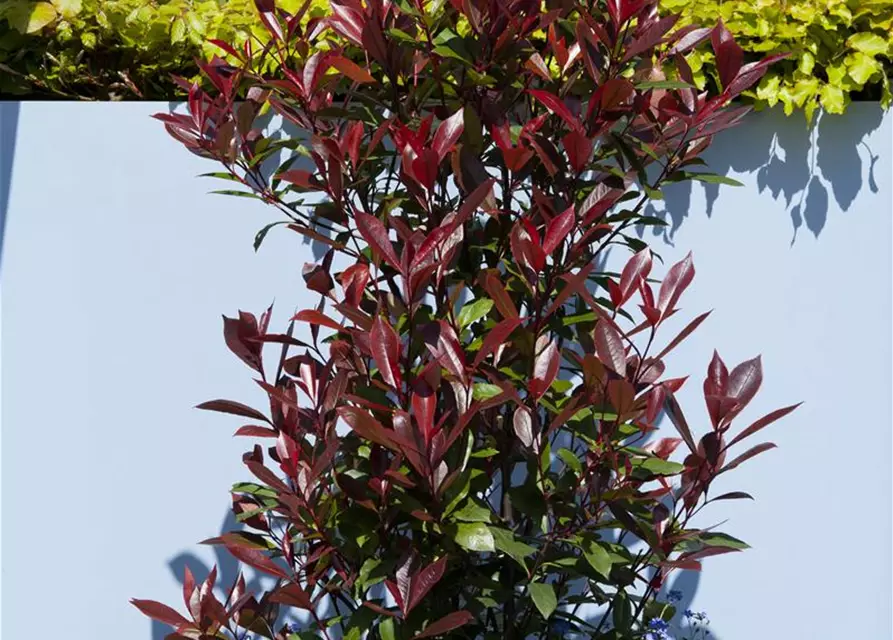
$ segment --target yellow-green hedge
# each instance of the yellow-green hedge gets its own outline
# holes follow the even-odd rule
[[[244,41],[252,31],[265,42],[269,36],[258,20],[254,0],[0,0],[0,81],[0,93],[8,97],[19,95],[72,97],[100,99],[139,98],[159,100],[182,97],[182,92],[170,79],[170,73],[191,77],[197,75],[196,56],[207,58],[224,53],[206,41],[216,38],[229,42]],[[296,11],[304,0],[279,0],[279,6],[288,11]],[[308,16],[321,13],[328,0],[313,0]]]
[[[258,21],[253,0],[0,0],[0,94],[7,97],[23,94],[108,99],[118,98],[171,99],[183,96],[170,79],[171,72],[191,78],[198,73],[192,58],[221,54],[207,39],[243,40],[250,31],[265,41],[268,35]],[[890,74],[893,58],[893,0],[660,0],[664,10],[682,13],[682,23],[714,24],[718,15],[723,19],[745,51],[756,56],[778,51],[792,51],[794,57],[773,66],[750,97],[759,107],[783,103],[786,113],[802,109],[809,119],[819,105],[831,113],[841,113],[852,98],[881,100],[886,107],[891,103]],[[712,54],[696,53],[690,61],[699,83],[705,84],[714,73]],[[329,0],[313,0],[311,15],[325,12]],[[277,0],[280,7],[293,12],[303,0]]]
[[[788,114],[801,108],[809,120],[819,105],[830,113],[842,113],[853,97],[880,100],[886,108],[891,102],[890,75],[893,58],[893,0],[661,0],[662,7],[683,14],[683,23],[713,24],[720,16],[745,51],[762,54],[785,51],[793,52],[792,57],[771,67],[751,96],[759,107],[781,103]],[[702,84],[714,73],[712,54],[699,52],[689,61],[697,72],[696,79]]]

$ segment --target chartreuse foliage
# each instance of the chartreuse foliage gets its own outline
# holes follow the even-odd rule
[[[194,57],[207,58],[224,53],[210,41],[220,39],[239,47],[252,36],[266,43],[270,37],[259,20],[253,0],[48,0],[36,2],[29,0],[0,0],[0,93],[13,97],[20,94],[105,99],[122,98],[173,99],[184,94],[171,79],[171,74],[193,78],[200,73]],[[328,0],[313,0],[305,16],[321,15]],[[302,4],[302,0],[283,0],[282,7],[295,12]]]
[[[244,638],[247,632],[277,640],[324,638],[513,640],[571,634],[606,640],[654,638],[676,612],[656,596],[673,570],[700,570],[703,558],[743,550],[747,544],[697,521],[708,503],[751,497],[722,485],[733,469],[775,446],[749,440],[795,407],[779,409],[740,429],[733,426],[763,383],[759,356],[730,368],[715,354],[702,384],[708,417],[690,425],[675,397],[687,378],[668,374],[667,356],[706,319],[705,313],[671,329],[695,272],[691,255],[672,265],[663,265],[635,231],[659,222],[643,213],[668,182],[723,179],[705,171],[700,156],[715,134],[737,123],[749,109],[727,104],[762,77],[774,58],[743,64],[743,53],[725,27],[673,31],[677,18],[659,14],[654,0],[615,0],[596,6],[570,0],[551,10],[534,0],[452,0],[430,15],[421,3],[338,0],[330,17],[299,27],[300,18],[259,0],[260,18],[274,38],[273,46],[244,57],[237,69],[217,59],[203,68],[212,90],[190,87],[187,113],[156,115],[192,153],[220,162],[230,192],[267,202],[282,216],[258,233],[256,246],[270,230],[307,235],[330,249],[318,264],[304,265],[304,280],[319,302],[295,314],[286,332],[270,332],[271,311],[224,319],[224,340],[269,398],[262,410],[231,400],[212,400],[199,407],[241,417],[237,435],[257,441],[244,455],[245,477],[232,488],[234,513],[247,528],[211,538],[247,566],[275,579],[262,594],[250,594],[242,577],[219,599],[213,574],[200,584],[186,571],[183,614],[156,601],[134,600],[140,611],[175,628],[170,640]],[[719,69],[720,87],[697,92],[683,54],[709,41]],[[296,138],[269,137],[257,115],[267,106],[304,131]],[[618,274],[602,270],[607,249],[632,252]]]
[[[667,10],[680,12],[683,17],[681,23],[710,24],[719,16],[726,24],[744,50],[757,56],[782,51],[793,52],[789,59],[773,67],[751,94],[759,107],[781,103],[787,115],[801,108],[809,120],[819,105],[829,113],[841,114],[854,96],[880,100],[885,108],[891,104],[890,74],[893,67],[893,0],[660,0]],[[695,53],[689,60],[698,86],[703,87],[709,77],[716,75],[715,59],[709,51]]]

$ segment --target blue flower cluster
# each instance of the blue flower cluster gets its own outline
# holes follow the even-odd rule
[[[645,635],[645,640],[675,640],[669,633],[668,623],[664,620],[659,618],[655,618],[649,621],[647,633]]]

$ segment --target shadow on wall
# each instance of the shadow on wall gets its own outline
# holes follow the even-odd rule
[[[5,227],[10,196],[13,162],[15,151],[17,127],[20,109],[20,102],[0,102],[0,264],[2,264],[2,253]]]
[[[812,127],[807,127],[799,115],[787,117],[778,108],[750,116],[733,134],[719,135],[705,154],[710,172],[726,176],[732,171],[739,173],[755,173],[760,193],[768,191],[775,200],[783,198],[793,226],[792,246],[803,224],[817,239],[825,226],[832,197],[841,210],[846,212],[863,188],[863,176],[867,175],[867,187],[875,194],[878,190],[874,169],[878,157],[864,139],[882,123],[884,112],[878,103],[861,102],[851,104],[846,116],[820,114]],[[652,233],[672,244],[673,237],[691,211],[692,182],[669,185],[666,190],[662,209],[649,205],[648,214],[665,219],[669,227],[655,227]],[[720,185],[705,184],[708,217],[712,216]],[[727,192],[736,188],[725,186]]]

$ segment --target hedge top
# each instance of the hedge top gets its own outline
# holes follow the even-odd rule
[[[198,79],[196,56],[207,59],[223,53],[208,41],[215,39],[238,43],[249,38],[266,39],[268,35],[259,22],[253,0],[0,0],[0,72],[0,97],[172,100],[185,97],[169,76],[175,74]],[[660,0],[666,10],[684,14],[680,26],[690,23],[711,24],[720,16],[746,52],[753,57],[786,50],[794,54],[789,60],[774,66],[754,91],[745,96],[760,108],[781,103],[788,114],[801,109],[809,120],[819,106],[829,113],[842,113],[851,100],[880,100],[885,108],[891,104],[890,74],[893,67],[893,0]],[[690,61],[700,88],[716,80],[712,53],[694,53]],[[327,12],[328,0],[312,0],[308,18]],[[294,12],[303,0],[278,0],[280,7]],[[442,0],[433,0],[432,12]]]

